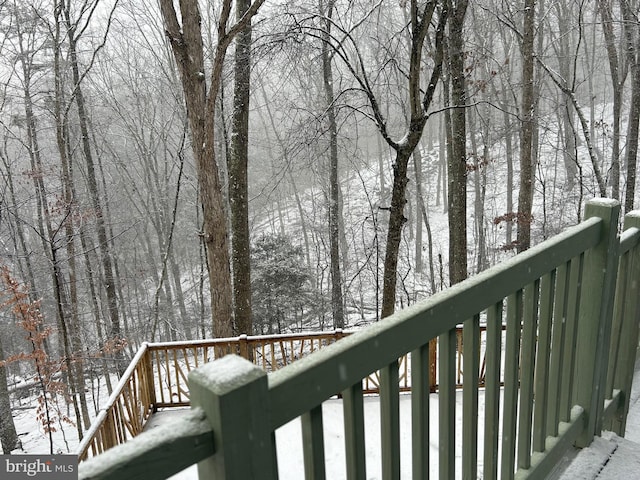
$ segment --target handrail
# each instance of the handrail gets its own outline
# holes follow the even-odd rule
[[[160,425],[153,430],[153,435],[147,435],[131,439],[126,445],[128,453],[124,455],[122,451],[117,449],[111,449],[101,454],[99,463],[81,462],[82,478],[100,478],[104,480],[121,480],[129,478],[146,478],[150,464],[158,471],[163,472],[163,476],[168,477],[214,454],[215,450],[212,431],[204,411],[196,408],[185,412],[180,418],[179,422]]]
[[[322,332],[252,336],[242,335],[230,338],[156,343],[149,345],[150,362],[153,366],[155,395],[157,399],[156,408],[189,406],[189,398],[187,375],[194,368],[227,354],[233,353],[251,361],[268,372],[277,370],[301,357],[330,344],[351,333],[337,330],[333,332]]]
[[[620,238],[620,243],[619,256],[627,252],[637,245],[640,240],[640,228],[636,227],[631,227],[621,233]]]
[[[85,460],[89,452],[93,455],[97,455],[114,446],[123,443],[139,434],[142,430],[146,421],[155,410],[152,389],[148,387],[151,376],[146,362],[144,361],[148,354],[149,345],[145,341],[136,353],[106,403],[101,409],[91,426],[85,433],[77,451],[80,460]]]

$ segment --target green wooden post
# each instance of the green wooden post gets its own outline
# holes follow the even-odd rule
[[[501,301],[488,308],[487,312],[486,349],[485,403],[484,449],[484,463],[483,478],[487,480],[496,480],[498,476],[498,456],[499,448],[498,443],[499,431],[501,354],[502,350],[502,320],[503,302]]]
[[[411,403],[412,427],[412,479],[417,480],[429,479],[429,448],[429,424],[430,368],[430,341],[417,349],[411,352],[411,384],[412,388]]]
[[[480,355],[480,336],[479,315],[475,315],[472,319],[465,321],[463,325],[463,415],[462,435],[463,439],[462,454],[462,474],[463,478],[477,479],[478,439],[478,391]]]
[[[531,453],[534,388],[534,371],[538,330],[538,307],[540,295],[540,281],[536,281],[526,286],[524,292],[524,313],[521,343],[520,386],[517,444],[517,467],[527,469],[531,467]]]
[[[640,318],[640,273],[640,245],[637,245],[629,251],[631,261],[626,265],[627,271],[627,282],[625,290],[625,298],[620,300],[623,305],[623,314],[619,345],[617,367],[614,372],[613,387],[619,389],[623,392],[623,403],[616,415],[608,426],[619,435],[624,435],[626,427],[626,420],[629,408],[629,395],[631,390],[637,353]],[[640,210],[636,210],[625,215],[624,226],[625,231],[631,228],[640,229]]]
[[[258,478],[268,480],[277,478],[277,466],[275,456],[275,446],[270,428],[267,376],[263,370],[237,355],[228,355],[192,371],[189,376],[189,382],[192,406],[203,408],[213,431],[215,451],[214,455],[198,463],[198,474],[201,479],[245,480],[251,478]]]
[[[439,391],[438,395],[439,411],[439,479],[455,479],[455,439],[456,431],[455,427],[456,407],[456,383],[455,379],[456,367],[456,328],[454,327],[439,336]]]
[[[380,370],[380,406],[382,465],[382,475],[384,479],[393,480],[400,480],[400,425],[399,414],[400,410],[399,401],[399,380],[398,361],[395,361]]]
[[[366,461],[363,399],[362,380],[342,391],[343,401],[344,427],[345,435],[346,475],[347,480],[366,480]]]
[[[301,416],[301,421],[303,445],[303,453],[305,473],[305,480],[323,480],[326,478],[323,421],[322,404]]]
[[[592,442],[594,435],[599,435],[602,427],[602,415],[610,338],[614,291],[618,259],[616,237],[620,205],[618,201],[598,198],[587,203],[584,218],[599,217],[603,219],[601,240],[597,245],[585,253],[577,334],[575,399],[574,403],[584,408],[587,417],[586,428],[576,441],[576,447],[586,447]]]

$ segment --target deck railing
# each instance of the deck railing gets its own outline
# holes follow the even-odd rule
[[[305,478],[326,478],[322,403],[339,392],[343,401],[345,478],[366,478],[365,421],[363,405],[363,380],[379,371],[382,479],[400,479],[400,359],[410,354],[411,414],[411,478],[427,478],[431,465],[437,465],[439,478],[478,478],[481,464],[483,479],[544,478],[572,446],[585,447],[606,426],[623,435],[638,337],[640,282],[640,211],[626,215],[624,234],[616,236],[619,204],[608,199],[588,202],[584,222],[508,261],[303,358],[293,365],[269,373],[238,356],[230,355],[197,368],[188,375],[192,411],[180,420],[80,464],[80,478],[126,478],[144,470],[146,479],[164,478],[196,462],[201,478],[230,479],[277,479],[275,430],[298,417],[302,426]],[[438,338],[438,415],[430,414],[430,342]],[[480,337],[481,318],[486,324],[486,371],[483,409],[478,409],[482,349]],[[462,349],[462,408],[456,410],[457,357]],[[457,327],[463,323],[462,345],[457,349]],[[437,459],[429,455],[429,444],[438,443]],[[456,415],[462,418],[462,432],[456,432]],[[437,438],[430,438],[430,425],[437,425]],[[462,437],[462,446],[456,449],[456,437]]]
[[[159,409],[190,406],[187,376],[190,371],[225,355],[232,353],[252,361],[269,373],[283,367],[304,356],[337,341],[351,333],[338,330],[333,332],[283,335],[251,336],[244,335],[233,338],[177,342],[145,343],[140,347],[118,384],[86,433],[79,447],[78,454],[81,461],[124,443],[141,433],[149,417]]]
[[[188,375],[191,371],[222,356],[232,353],[249,360],[267,372],[276,371],[355,332],[338,330],[330,332],[253,336],[242,335],[234,338],[156,343],[144,343],[137,352],[112,394],[85,435],[78,452],[80,460],[102,453],[112,447],[125,443],[142,432],[146,423],[152,414],[160,409],[190,406]],[[399,391],[406,392],[411,391],[410,355],[405,355],[399,361]],[[456,383],[458,388],[462,388],[462,328],[457,328],[457,368]],[[363,394],[375,394],[379,392],[379,372],[374,372],[363,380]],[[433,355],[429,382],[432,393],[437,391],[437,363]],[[483,385],[484,377],[482,372],[478,381]],[[481,336],[485,334],[486,328],[481,326]]]

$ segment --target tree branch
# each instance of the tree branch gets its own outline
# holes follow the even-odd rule
[[[566,86],[566,78],[562,82],[558,79],[559,75],[555,73],[536,55],[534,55],[535,59],[553,82],[571,101],[578,115],[580,121],[583,134],[588,150],[590,158],[598,186],[599,192],[601,197],[606,197],[606,184],[602,176],[598,162],[596,151],[591,139],[588,122],[576,97],[574,91]]]

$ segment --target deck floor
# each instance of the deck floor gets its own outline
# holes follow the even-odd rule
[[[558,478],[562,480],[579,480],[584,479],[617,480],[622,479],[631,480],[640,478],[640,357],[636,362],[632,389],[630,399],[630,406],[624,439],[610,432],[603,432],[602,437],[596,438],[591,446],[578,452],[564,471]]]
[[[551,478],[558,480],[599,479],[603,480],[624,479],[631,480],[640,477],[640,358],[636,364],[625,438],[621,438],[609,432],[604,432],[602,437],[598,437],[590,447],[577,451],[558,467]],[[345,478],[343,445],[344,437],[342,426],[342,402],[338,399],[327,400],[323,405],[327,478],[336,479]],[[280,478],[284,480],[298,480],[304,477],[303,469],[301,431],[299,421],[295,420],[277,430],[278,464]],[[380,420],[378,396],[365,397],[367,479],[380,479]],[[405,394],[400,398],[401,458],[401,478],[410,478],[411,426],[411,395]],[[186,409],[169,409],[155,413],[147,424],[146,429],[151,429],[173,418],[178,418]],[[437,478],[437,425],[432,426],[430,449],[432,469],[431,478]],[[197,480],[197,468],[195,465],[173,476],[170,480]],[[432,394],[430,404],[431,418],[438,419],[438,395]],[[461,417],[457,417],[456,451],[461,452]],[[484,418],[483,405],[483,393],[481,390],[479,418]],[[461,413],[462,395],[458,391],[457,400],[458,406],[457,411]],[[479,461],[482,461],[483,445],[481,441],[478,445]],[[482,478],[482,464],[478,468],[479,478]],[[457,472],[462,459],[457,457]],[[483,427],[480,423],[478,431],[482,432]]]
[[[331,399],[323,403],[323,418],[325,441],[326,478],[338,480],[346,477],[345,467],[342,399]],[[301,429],[299,419],[295,419],[277,430],[276,437],[279,479],[284,480],[299,480],[304,478]],[[379,396],[365,396],[364,400],[367,479],[381,479],[380,430]],[[400,399],[401,469],[401,478],[411,478],[411,394],[401,394]],[[437,426],[438,412],[438,394],[432,394],[430,400],[430,415],[433,420],[430,436],[430,450],[431,478],[437,478],[438,462]],[[181,410],[166,410],[155,414],[149,422],[147,428],[152,428],[172,418],[180,417]],[[197,468],[193,466],[174,476],[170,480],[197,480]],[[461,452],[462,441],[461,428],[462,421],[461,414],[456,417],[456,451]],[[481,390],[479,401],[479,418],[484,418],[484,398]],[[457,412],[462,412],[462,392],[458,391],[456,399]],[[478,443],[480,462],[482,461],[483,443]],[[456,456],[457,469],[461,468],[461,455]],[[478,428],[484,429],[482,422]]]

